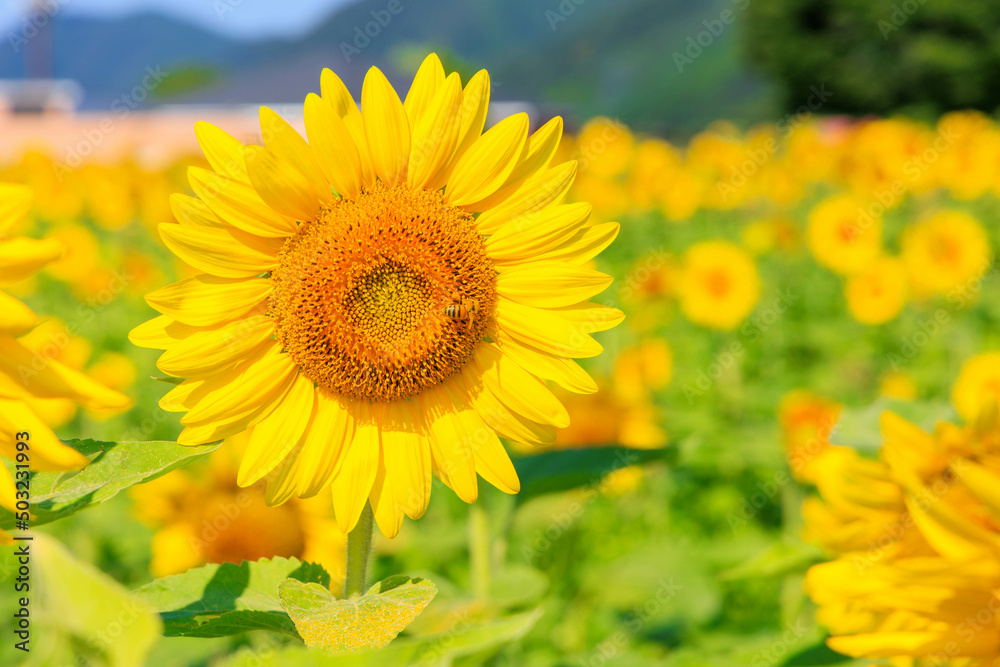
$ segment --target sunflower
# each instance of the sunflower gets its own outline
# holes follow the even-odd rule
[[[730,242],[714,240],[699,242],[688,249],[683,258],[683,265],[679,288],[680,306],[686,317],[697,324],[721,330],[734,329],[750,314],[760,297],[760,281],[756,266],[751,257],[743,250]]]
[[[902,261],[892,257],[884,256],[875,260],[867,267],[848,277],[844,289],[849,313],[857,321],[863,324],[876,325],[890,321],[899,315],[906,303],[908,288],[906,270]]]
[[[245,560],[275,557],[294,557],[321,564],[332,576],[334,591],[342,583],[345,575],[344,548],[347,539],[332,522],[329,497],[324,495],[305,500],[292,499],[278,508],[267,508],[263,480],[244,490],[235,485],[234,478],[246,440],[245,433],[231,447],[218,449],[209,456],[205,466],[184,469],[130,489],[136,516],[156,531],[153,537],[151,571],[157,577],[175,574],[206,563],[240,563]]]
[[[952,402],[959,414],[966,420],[974,419],[979,412],[990,404],[1000,407],[1000,352],[992,351],[978,354],[971,357],[964,362],[951,391]]]
[[[870,266],[881,252],[882,218],[872,216],[859,201],[848,195],[835,195],[820,202],[809,214],[806,238],[810,250],[819,263],[842,275],[849,275]]]
[[[246,487],[268,476],[267,502],[274,505],[330,487],[337,525],[345,532],[352,530],[369,501],[382,533],[396,535],[404,517],[419,518],[427,506],[433,472],[468,503],[477,499],[477,474],[506,493],[518,492],[518,478],[498,436],[535,445],[554,441],[556,428],[568,426],[568,413],[546,386],[546,379],[583,394],[597,387],[572,358],[597,356],[603,349],[589,334],[616,326],[624,317],[620,310],[587,302],[610,284],[612,278],[585,266],[618,235],[618,223],[591,224],[588,203],[561,204],[577,170],[575,162],[550,165],[562,134],[562,119],[553,119],[529,135],[529,117],[517,113],[482,133],[491,89],[487,71],[478,72],[465,86],[432,54],[423,62],[403,102],[378,68],[370,69],[363,84],[361,113],[341,80],[329,69],[321,74],[322,95],[310,94],[303,105],[308,142],[271,109],[260,109],[263,146],[246,146],[216,127],[198,122],[195,130],[211,169],[190,168],[189,179],[197,198],[174,194],[172,206],[179,223],[158,226],[163,240],[177,256],[203,272],[147,295],[147,302],[162,314],[131,331],[136,345],[166,350],[157,363],[164,373],[186,379],[159,402],[164,409],[184,413],[179,443],[193,445],[250,433],[236,481]]]
[[[841,460],[831,460],[818,484],[821,497],[803,508],[809,536],[841,557],[809,569],[806,588],[819,607],[817,620],[831,630],[830,647],[852,657],[898,659],[892,664],[982,666],[999,664],[1000,638],[996,616],[1000,586],[1000,514],[996,490],[1000,481],[1000,425],[997,410],[991,406],[965,427],[940,422],[931,434],[889,412],[882,416],[883,443],[878,461],[866,460],[852,450],[841,448]]]
[[[988,236],[982,225],[967,213],[956,211],[940,211],[925,221],[908,227],[902,238],[902,254],[914,292],[921,296],[936,294],[947,295],[950,299],[961,302],[977,292],[979,285],[990,268],[993,257]]]
[[[17,338],[30,333],[42,320],[26,305],[0,290],[0,456],[13,459],[18,453],[18,442],[26,442],[29,448],[31,471],[59,471],[80,469],[88,463],[87,458],[61,442],[33,405],[40,405],[37,399],[65,399],[92,409],[123,409],[130,404],[128,397],[103,386],[85,375],[52,358],[70,343],[69,337],[53,341],[55,353],[39,353]],[[0,184],[0,288],[30,277],[43,266],[61,256],[65,248],[60,242],[50,239],[39,240],[8,235],[27,214],[32,204],[32,190],[20,185]],[[0,476],[0,505],[13,510],[16,496],[15,484],[5,470]]]

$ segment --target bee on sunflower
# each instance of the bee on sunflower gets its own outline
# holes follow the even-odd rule
[[[507,493],[517,493],[520,482],[499,437],[530,444],[549,443],[570,418],[546,385],[547,379],[578,393],[596,392],[596,384],[573,359],[598,355],[603,349],[589,334],[611,328],[623,319],[622,311],[588,301],[609,286],[612,278],[586,265],[617,237],[618,223],[592,223],[587,203],[562,204],[576,173],[575,161],[551,165],[563,131],[558,117],[529,134],[529,117],[517,113],[483,132],[490,95],[490,76],[482,70],[463,87],[458,73],[446,74],[437,55],[425,59],[402,102],[384,75],[373,67],[364,81],[360,111],[342,81],[330,70],[322,71],[321,95],[309,94],[303,109],[308,142],[273,110],[261,108],[262,146],[247,146],[216,127],[198,122],[195,130],[211,169],[192,168],[188,174],[196,197],[174,194],[171,202],[179,224],[160,224],[161,239],[177,256],[203,273],[148,294],[147,302],[162,314],[131,331],[130,339],[139,346],[165,350],[157,364],[164,373],[185,379],[159,402],[164,410],[184,413],[179,443],[195,445],[243,435],[249,439],[236,479],[244,487],[267,478],[267,500],[272,506],[330,488],[338,528],[349,533],[370,510],[384,535],[396,536],[404,517],[419,518],[427,508],[433,473],[470,504],[478,498],[477,475]]]

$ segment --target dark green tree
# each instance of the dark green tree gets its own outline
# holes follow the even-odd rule
[[[792,110],[807,102],[815,87],[824,85],[831,94],[822,111],[885,114],[898,111],[921,115],[935,115],[953,109],[977,108],[992,114],[1000,105],[1000,2],[977,0],[751,0],[747,7],[746,50],[755,65],[782,84],[785,105]]]

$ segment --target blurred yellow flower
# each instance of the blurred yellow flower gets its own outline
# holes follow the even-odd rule
[[[38,324],[38,316],[22,303],[0,290],[0,455],[13,459],[20,451],[18,443],[26,443],[32,471],[76,470],[89,462],[82,454],[60,442],[49,426],[30,405],[32,400],[63,398],[91,408],[125,408],[130,401],[119,393],[103,386],[54,359],[68,340],[51,343],[55,349],[49,354],[40,354],[16,338],[28,333]],[[22,280],[61,255],[65,249],[60,242],[50,239],[43,240],[6,236],[8,230],[28,213],[32,200],[32,191],[24,186],[0,185],[0,287]],[[15,506],[15,483],[4,470],[0,475],[0,505],[12,510]]]
[[[809,214],[806,238],[811,252],[819,263],[840,274],[849,275],[868,267],[881,253],[882,218],[869,214],[858,199],[845,195],[837,195],[821,201]]]
[[[992,253],[987,235],[980,223],[967,213],[954,211],[940,211],[925,221],[906,227],[902,239],[902,256],[907,268],[911,285],[917,295],[947,294],[953,290],[969,291],[973,289],[989,269],[992,258]]]
[[[975,419],[984,408],[993,405],[1000,407],[1000,352],[987,352],[973,356],[965,361],[952,387],[951,396],[952,402],[960,416],[967,421]]]
[[[581,174],[593,175],[598,178],[609,178],[622,174],[631,163],[635,146],[634,138],[629,128],[622,123],[606,117],[595,117],[587,122],[581,129],[577,136],[576,145]]]
[[[684,255],[679,294],[681,308],[687,318],[696,323],[707,327],[719,329],[732,329],[739,325],[753,309],[760,296],[760,282],[756,266],[750,256],[736,245],[723,241],[705,241],[693,245]]]
[[[897,400],[910,401],[915,399],[918,393],[918,389],[915,380],[908,374],[901,371],[890,371],[884,375],[881,381],[879,391],[880,395]]]
[[[217,449],[209,458],[207,466],[176,471],[151,482],[130,488],[136,516],[156,530],[152,542],[152,573],[159,577],[178,573],[208,563],[234,563],[276,556],[291,557],[321,564],[331,575],[331,590],[340,591],[344,579],[346,535],[340,531],[332,517],[332,506],[327,496],[292,500],[278,507],[269,507],[266,502],[265,481],[243,489],[234,482],[239,463],[237,454],[246,444],[245,438],[234,441],[233,449]]]
[[[866,460],[850,450],[842,450],[839,461],[831,460],[819,482],[820,497],[803,506],[808,535],[841,557],[808,570],[807,591],[820,608],[816,619],[834,635],[827,642],[834,650],[855,658],[894,658],[899,664],[930,665],[947,656],[950,665],[993,665],[1000,659],[1000,633],[994,620],[1000,577],[1000,508],[996,495],[1000,484],[1000,413],[993,407],[966,428],[943,423],[931,434],[889,412],[882,416],[883,445],[877,461]],[[974,629],[970,624],[980,610],[988,611]]]
[[[831,446],[830,437],[839,417],[842,406],[838,403],[808,390],[793,390],[785,395],[781,400],[778,411],[778,419],[781,427],[786,455],[791,471],[796,478],[805,481],[815,482],[823,469],[822,458]]]
[[[877,259],[867,267],[848,277],[845,284],[845,292],[848,310],[853,318],[863,324],[875,325],[887,322],[899,315],[906,303],[908,284],[905,266],[900,259],[884,256]]]

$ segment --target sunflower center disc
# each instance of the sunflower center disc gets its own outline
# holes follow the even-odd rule
[[[310,380],[333,393],[374,402],[407,399],[457,373],[471,358],[475,348],[485,334],[496,303],[496,274],[472,217],[461,209],[448,206],[439,193],[378,185],[352,200],[338,200],[315,221],[307,222],[285,243],[272,276],[275,287],[270,300],[270,315],[275,318],[277,339]]]

